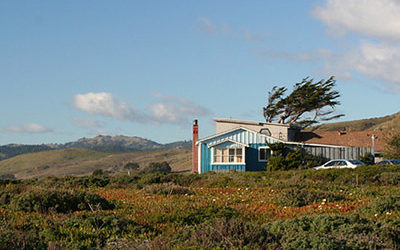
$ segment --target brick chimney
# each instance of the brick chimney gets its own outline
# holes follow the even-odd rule
[[[193,132],[192,149],[192,173],[197,173],[198,171],[198,147],[196,144],[196,143],[198,139],[198,120],[194,120],[193,123]]]

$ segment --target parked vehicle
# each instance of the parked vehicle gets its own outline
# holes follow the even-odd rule
[[[384,160],[379,162],[378,165],[400,165],[400,159],[387,159],[389,160]]]
[[[364,163],[358,160],[348,159],[340,159],[338,160],[332,160],[327,162],[321,166],[315,167],[313,168],[316,169],[322,169],[339,168],[355,168],[358,166],[366,165]]]

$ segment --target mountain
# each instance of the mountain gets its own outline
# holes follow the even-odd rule
[[[162,144],[146,139],[140,137],[116,136],[102,136],[100,135],[93,138],[82,138],[76,141],[63,144],[32,145],[26,145],[12,144],[0,146],[0,160],[4,160],[21,154],[39,152],[59,149],[78,148],[90,149],[101,152],[112,153],[121,153],[143,151],[159,150],[163,149],[178,148],[191,148],[191,141],[180,141],[166,144]]]
[[[12,176],[16,178],[30,178],[35,177],[39,178],[47,176],[80,175],[86,175],[90,174],[97,169],[102,169],[109,172],[118,172],[125,171],[124,166],[128,163],[138,163],[142,169],[152,162],[160,162],[167,161],[170,165],[173,171],[190,171],[191,167],[191,149],[185,148],[175,148],[159,150],[146,151],[126,153],[108,153],[96,151],[88,149],[78,148],[69,148],[67,149],[60,149],[35,153],[29,153],[16,156],[12,158],[0,161],[0,179],[4,176]]]
[[[320,132],[329,131],[356,131],[379,130],[400,130],[400,112],[395,114],[382,117],[366,119],[352,121],[331,123],[320,125],[307,129],[313,131],[322,131]]]

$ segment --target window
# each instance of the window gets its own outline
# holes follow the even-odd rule
[[[268,136],[271,136],[271,133],[269,129],[268,128],[264,128],[260,130],[260,133]]]
[[[271,152],[270,148],[262,147],[264,148],[259,148],[259,161],[267,161],[270,156],[271,158]]]
[[[213,163],[242,163],[243,161],[243,156],[244,150],[241,148],[214,148],[213,151],[214,155],[213,159]]]

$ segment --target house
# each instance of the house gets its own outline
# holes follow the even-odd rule
[[[300,147],[311,154],[321,156],[328,160],[333,159],[348,158],[357,159],[362,155],[373,152],[373,148],[369,147],[355,147],[344,145],[334,145],[311,142],[310,137],[305,137],[299,127],[287,124],[268,123],[216,118],[216,134],[198,140],[198,123],[195,119],[193,126],[193,162],[192,171],[200,173],[211,171],[221,172],[234,171],[260,171],[265,169],[268,159],[273,154],[267,144],[282,142],[292,147]]]

